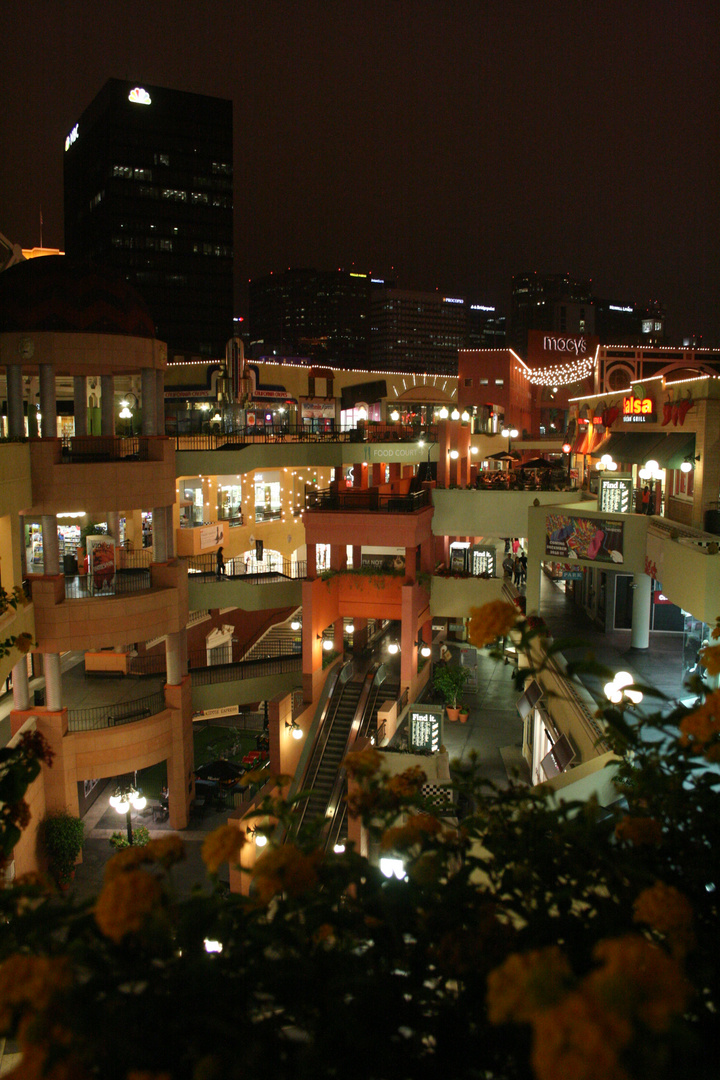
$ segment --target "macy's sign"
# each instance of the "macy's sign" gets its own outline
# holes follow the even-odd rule
[[[543,340],[543,349],[546,351],[554,351],[562,353],[569,353],[578,356],[587,354],[588,350],[587,345],[587,341],[585,337],[576,338],[574,337],[560,337],[553,335],[544,335]]]

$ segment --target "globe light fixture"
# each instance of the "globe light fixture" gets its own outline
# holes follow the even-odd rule
[[[440,419],[447,419],[449,414],[447,408],[443,406],[439,411],[439,415]]]
[[[616,673],[612,682],[606,683],[603,689],[606,696],[613,704],[621,704],[626,697],[631,705],[638,705],[643,699],[643,694],[639,690],[631,689],[634,683],[633,676],[628,672],[623,671]]]
[[[459,410],[456,408],[452,411],[451,415],[451,419],[456,420],[460,419],[460,414]]]
[[[147,801],[140,791],[131,785],[119,785],[109,800],[109,804],[120,814],[125,814],[126,818],[127,837],[129,846],[133,846],[131,815],[133,809],[139,811],[145,808]]]
[[[450,455],[451,459],[455,460],[459,458],[459,452],[455,449],[454,449],[450,451]]]
[[[400,415],[398,411],[394,409],[389,418],[393,421],[391,422],[396,422],[400,419]]]
[[[399,651],[399,646],[396,642],[392,642],[388,644],[388,652],[393,656],[398,654],[400,650]]]
[[[693,467],[691,463],[687,461],[683,461],[680,466],[680,472],[687,473],[691,472]]]

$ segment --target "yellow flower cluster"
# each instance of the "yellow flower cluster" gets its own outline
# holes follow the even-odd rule
[[[106,883],[129,870],[145,864],[156,863],[166,868],[186,858],[186,850],[184,841],[174,833],[167,836],[152,840],[145,846],[135,845],[123,849],[113,856],[106,865],[104,877]]]
[[[15,648],[22,654],[27,654],[33,647],[35,643],[32,636],[28,632],[23,632],[16,637],[14,643]]]
[[[370,745],[360,751],[354,751],[347,754],[343,763],[349,777],[353,778],[368,777],[378,772],[381,766],[382,758],[378,750]]]
[[[709,675],[714,676],[720,674],[720,645],[708,646],[700,650],[700,659],[701,663],[706,669]]]
[[[162,901],[162,890],[160,882],[154,876],[142,869],[132,868],[107,878],[95,904],[94,913],[97,924],[103,934],[118,944],[128,935],[140,932],[145,925],[147,919],[159,908]]]
[[[0,1033],[9,1033],[15,1021],[24,1014],[34,1014],[47,1008],[55,994],[70,983],[70,972],[66,961],[62,959],[19,954],[13,954],[0,965]]]
[[[387,782],[387,788],[393,795],[399,798],[411,798],[418,794],[427,780],[427,776],[423,769],[419,766],[413,766],[396,775],[392,776]]]
[[[681,746],[688,747],[693,754],[703,754],[706,759],[711,762],[720,762],[720,690],[717,690],[707,696],[703,704],[693,712],[682,719],[679,726],[681,734],[679,740]]]
[[[485,604],[479,608],[471,608],[468,626],[468,639],[474,646],[479,648],[505,636],[516,623],[518,616],[518,609],[513,605],[503,601],[497,600]]]
[[[261,903],[267,903],[276,895],[283,892],[293,897],[297,897],[317,886],[318,882],[317,870],[322,858],[320,850],[305,854],[292,844],[286,844],[281,847],[267,852],[256,861],[252,874],[255,893]]]
[[[693,948],[695,941],[693,929],[693,909],[687,897],[677,889],[658,880],[654,885],[639,894],[634,905],[634,922],[643,923],[667,937],[668,943],[674,955],[682,957]]]
[[[424,841],[427,837],[436,836],[442,832],[442,825],[438,819],[427,813],[410,814],[408,819],[403,825],[389,828],[382,834],[380,845],[383,850],[400,850],[409,848]]]
[[[246,837],[238,828],[225,824],[208,835],[202,845],[201,854],[204,863],[209,873],[216,874],[223,863],[235,860],[246,841]]]
[[[578,1080],[623,1080],[628,1076],[620,1059],[639,1025],[639,1039],[647,1039],[647,1029],[655,1033],[666,1031],[674,1018],[685,1010],[691,990],[677,961],[640,936],[631,935],[616,939],[604,939],[595,947],[594,956],[600,965],[571,989],[571,972],[564,956],[556,946],[522,955],[513,954],[487,977],[488,1016],[492,1023],[525,1022],[533,1026],[532,1064],[538,1080],[553,1080],[570,1075]]]
[[[568,962],[556,945],[522,954],[512,953],[502,965],[489,974],[487,982],[487,994],[488,1016],[491,1023],[498,1024],[511,1021],[520,1022],[532,1020],[538,1011],[550,1007],[562,997],[571,974]]]
[[[662,828],[658,821],[650,817],[639,817],[626,815],[618,823],[615,828],[615,835],[618,840],[629,842],[635,846],[654,844],[660,844],[662,840]]]

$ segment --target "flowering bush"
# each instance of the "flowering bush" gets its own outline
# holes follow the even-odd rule
[[[478,762],[453,767],[454,786],[467,813],[459,821],[423,799],[424,772],[415,766],[392,778],[383,771],[384,754],[372,746],[348,756],[348,811],[362,816],[371,851],[403,860],[405,878],[387,878],[351,844],[341,855],[326,851],[318,825],[298,832],[293,825],[293,800],[267,799],[258,812],[287,843],[270,843],[251,871],[250,896],[227,895],[220,889],[180,901],[173,886],[174,867],[185,853],[182,838],[171,836],[119,852],[109,861],[99,898],[86,904],[46,895],[36,880],[0,890],[0,1033],[19,1040],[24,1057],[16,1077],[197,1080],[291,1080],[342,1076],[351,1080],[433,1080],[446,1071],[456,1080],[565,1080],[674,1080],[678,1076],[715,1077],[720,1020],[717,865],[719,811],[714,704],[704,704],[697,723],[683,709],[640,721],[616,705],[603,710],[605,737],[616,753],[617,805],[561,801],[546,789],[512,785],[501,790],[484,781]],[[221,863],[242,858],[244,837],[228,824],[206,839],[202,855],[214,882]],[[502,633],[510,614],[496,611],[491,630]],[[26,768],[22,759],[6,761],[5,773]],[[222,951],[207,952],[204,941],[218,942]]]

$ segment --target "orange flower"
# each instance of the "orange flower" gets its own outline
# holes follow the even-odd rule
[[[690,997],[690,987],[677,961],[639,935],[627,935],[621,938],[601,940],[595,947],[594,956],[603,963],[601,967],[589,975],[585,981],[585,987],[601,1008],[614,1011],[628,1017],[635,1016],[647,1027],[656,1032],[665,1031],[674,1017],[683,1012]]]
[[[496,599],[478,608],[472,608],[470,612],[470,618],[468,626],[468,640],[478,648],[491,643],[500,637],[504,637],[515,624],[518,617],[518,609],[513,605]]]
[[[714,676],[720,674],[720,645],[715,646],[707,646],[700,650],[700,657],[701,663],[706,669],[709,675]]]
[[[442,831],[442,826],[438,819],[427,813],[411,814],[403,825],[390,828],[383,833],[380,844],[384,850],[407,848],[421,842],[428,836],[435,836]]]
[[[627,1080],[628,1074],[618,1063],[618,1054],[630,1040],[633,1031],[627,1020],[612,1012],[599,1010],[596,1005],[581,993],[575,992],[568,995],[555,1007],[535,1013],[532,1018],[534,1033],[531,1060],[537,1080],[556,1080],[560,1077],[571,1077],[575,1080]]]
[[[229,825],[223,825],[208,835],[202,845],[201,856],[209,873],[216,874],[221,864],[233,860],[239,853],[246,840],[245,835],[236,827]]]
[[[306,854],[291,844],[286,844],[281,847],[263,854],[255,863],[252,874],[256,894],[262,903],[267,903],[277,894],[284,892],[293,897],[299,896],[315,887],[318,882],[317,867],[322,858],[322,852],[316,851]]]
[[[353,778],[370,776],[379,771],[382,760],[382,756],[373,746],[369,745],[360,751],[354,751],[347,754],[343,762],[348,775]]]
[[[673,955],[682,957],[694,946],[695,940],[692,927],[693,917],[693,909],[687,897],[675,888],[658,881],[650,888],[646,889],[637,896],[634,906],[634,922],[642,923],[667,936]]]
[[[23,632],[16,637],[14,644],[16,649],[23,654],[27,654],[33,647],[35,643],[31,635],[25,632]]]
[[[423,785],[427,779],[427,775],[420,766],[413,766],[400,773],[393,776],[387,782],[387,787],[393,794],[399,798],[410,798],[416,795],[421,790]]]
[[[174,833],[169,835],[148,841],[145,850],[149,860],[167,867],[185,859],[186,855],[185,841]]]
[[[569,963],[556,945],[544,949],[531,951],[523,954],[515,953],[508,956],[504,963],[490,973],[487,980],[487,995],[488,1017],[491,1023],[499,1024],[511,1021],[530,1021],[538,1011],[550,1007],[561,998],[570,975]]]
[[[615,835],[618,840],[626,841],[636,846],[648,844],[660,844],[662,840],[662,831],[660,823],[653,818],[625,816],[618,823],[615,828]]]
[[[120,873],[106,881],[96,902],[94,912],[96,922],[104,935],[119,944],[126,935],[139,932],[145,924],[146,920],[159,905],[162,899],[162,892],[160,884],[156,878],[141,869],[131,869],[124,873]]]
[[[62,959],[28,955],[13,954],[0,965],[0,1030],[4,1033],[9,1032],[18,1013],[37,1012],[47,1008],[55,994],[70,983],[70,972],[66,961]]]
[[[688,747],[693,754],[704,754],[707,759],[712,761],[717,760],[718,754],[717,738],[720,733],[720,690],[717,690],[707,696],[703,704],[697,709],[682,719],[679,726],[681,734],[679,740],[681,746]]]

